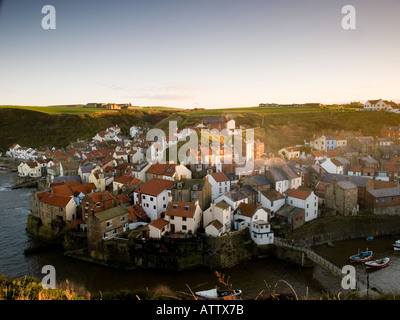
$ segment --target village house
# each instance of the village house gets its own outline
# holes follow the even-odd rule
[[[161,239],[165,234],[166,233],[170,231],[170,226],[169,221],[166,220],[162,217],[160,217],[155,220],[151,222],[148,224],[149,230],[149,236],[150,238]]]
[[[291,146],[289,147],[285,147],[279,150],[278,153],[280,155],[286,159],[286,160],[297,159],[300,157],[300,150],[296,147]]]
[[[151,221],[158,219],[161,215],[161,214],[166,212],[168,205],[172,200],[172,195],[171,191],[174,185],[174,181],[166,180],[164,179],[154,178],[144,183],[134,190],[132,196],[133,204],[139,204],[144,210]]]
[[[286,199],[286,203],[296,207],[304,209],[305,213],[305,222],[307,222],[317,218],[318,216],[318,199],[314,192],[300,189],[290,189],[285,192],[287,197]]]
[[[324,161],[325,162],[320,163],[320,165],[326,172],[334,174],[344,174],[345,165],[336,158],[329,158]]]
[[[374,183],[371,178],[360,176],[350,176],[335,174],[324,174],[322,178],[321,177],[321,181],[328,183],[332,183],[334,179],[339,182],[339,181],[348,180],[352,182],[357,186],[358,192],[358,197],[357,202],[358,204],[360,209],[366,208],[365,207],[365,198],[367,191],[375,189],[374,188]]]
[[[255,206],[244,203],[240,203],[234,213],[234,224],[236,230],[240,230],[245,227],[249,228],[250,234],[251,239],[258,245],[263,245],[272,244],[274,240],[274,233],[270,231],[269,217],[269,213],[265,210],[259,206]]]
[[[281,169],[277,167],[271,167],[265,174],[269,180],[273,183],[274,187],[274,189],[281,193],[284,193],[290,186],[290,181]]]
[[[393,141],[399,140],[400,138],[400,126],[390,126],[385,125],[381,130],[381,136],[384,138],[388,138]]]
[[[191,235],[196,233],[198,228],[202,226],[202,211],[199,205],[199,201],[192,202],[188,202],[172,201],[169,205],[165,215],[165,220],[169,221],[169,228],[171,233],[183,233]]]
[[[258,201],[258,191],[255,190],[252,186],[243,184],[240,190],[245,196],[248,200],[248,202],[246,203],[253,205],[257,205]]]
[[[76,211],[77,207],[73,197],[66,196],[54,194],[49,192],[45,192],[39,199],[40,203],[40,216],[42,223],[42,225],[53,229],[61,229],[67,227],[71,224],[72,220],[76,219]]]
[[[95,213],[93,215],[89,215],[87,222],[87,238],[89,255],[93,258],[98,259],[104,259],[103,241],[114,238],[117,234],[123,232],[128,227],[129,221],[129,216],[130,212],[123,206],[117,206],[106,210]]]
[[[364,105],[364,109],[362,110],[369,111],[389,111],[393,112],[399,110],[400,107],[394,102],[380,99],[378,100],[367,100]]]
[[[18,176],[21,177],[29,177],[38,178],[42,176],[42,168],[40,165],[37,161],[27,161],[25,162],[21,162],[18,166]]]
[[[305,224],[305,211],[303,208],[299,208],[288,204],[284,204],[276,213],[277,218],[280,223],[285,223],[291,226],[293,230],[297,229]]]
[[[46,193],[46,191],[40,191],[42,192],[36,191],[34,191],[30,197],[29,202],[30,200],[30,214],[38,218],[41,218],[41,214],[40,209],[41,205],[40,204],[40,197]]]
[[[139,204],[134,204],[136,205],[131,205],[126,207],[130,214],[129,217],[129,221],[132,222],[147,222],[147,216],[144,210]]]
[[[211,184],[211,201],[213,201],[230,190],[231,188],[231,183],[228,177],[222,172],[217,172],[219,173],[213,173],[209,174],[205,177],[205,181]]]
[[[338,213],[345,216],[349,215],[353,215],[357,213],[359,209],[358,202],[357,204],[358,196],[358,191],[357,187],[353,182],[345,180],[337,182],[336,180],[333,180],[332,183],[327,185],[325,189],[325,204],[327,208],[334,210]]]
[[[199,201],[200,208],[203,210],[207,209],[210,205],[211,201],[211,185],[206,181],[202,179],[182,179],[175,182],[172,190],[172,197],[173,201],[190,202],[196,199]]]
[[[310,147],[320,151],[323,151],[334,150],[336,147],[337,142],[335,137],[331,135],[314,135],[314,136],[310,141]]]
[[[135,177],[136,178],[144,182],[146,182],[146,174],[147,170],[151,167],[151,164],[147,162],[143,162],[143,163],[138,164],[132,169],[132,173]]]
[[[113,180],[113,192],[115,193],[119,193],[125,190],[129,187],[138,186],[142,181],[138,179],[127,174],[123,174]]]
[[[182,164],[166,163],[155,163],[148,168],[146,172],[146,179],[147,181],[153,178],[157,178],[175,181],[176,180],[187,179],[191,179],[192,176],[192,172]]]
[[[280,167],[280,168],[283,173],[287,178],[289,181],[289,188],[294,189],[296,189],[301,186],[302,182],[302,178],[296,171],[296,170],[287,164],[285,164]]]
[[[259,191],[259,202],[261,203],[262,207],[269,210],[273,218],[275,215],[276,210],[277,211],[285,204],[286,200],[284,196],[280,193],[274,189],[267,189],[269,190],[265,190]]]
[[[365,202],[365,206],[367,210],[374,214],[391,215],[398,215],[400,211],[400,187],[393,187],[395,188],[390,188],[370,190],[366,192]]]
[[[249,185],[255,189],[257,191],[265,190],[269,189],[273,186],[270,180],[263,174],[256,174],[258,175],[254,175],[244,178],[241,183]]]
[[[205,227],[205,231],[206,235],[219,236],[225,233],[230,231],[232,227],[233,215],[233,211],[231,206],[223,200],[217,203],[211,203],[210,207],[203,212],[203,226]]]
[[[219,202],[223,200],[230,205],[233,209],[234,210],[238,207],[240,203],[248,203],[248,198],[239,188],[235,187],[235,189],[231,190],[215,199],[215,202]]]
[[[89,216],[95,213],[110,209],[110,208],[114,207],[114,199],[112,195],[107,191],[103,191],[101,192],[97,192],[88,194],[82,199],[81,206],[81,216],[83,223],[86,223]]]

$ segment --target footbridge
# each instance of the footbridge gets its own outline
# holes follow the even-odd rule
[[[331,262],[324,258],[308,247],[295,245],[289,241],[285,239],[278,237],[274,237],[274,245],[284,248],[289,248],[298,251],[302,253],[302,266],[305,258],[306,258],[317,264],[321,266],[330,272],[334,275],[343,279],[343,277],[346,275],[342,273],[342,269],[335,265]],[[375,292],[380,292],[377,286],[372,283],[369,279],[368,273],[360,274],[360,272],[356,272],[356,288],[359,290],[367,290],[367,294],[370,288],[373,288]]]

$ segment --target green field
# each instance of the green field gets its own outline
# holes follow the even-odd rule
[[[134,107],[127,109],[119,110],[115,110],[96,108],[89,108],[81,106],[62,106],[64,105],[56,106],[29,106],[7,105],[0,105],[0,109],[19,109],[40,112],[48,114],[80,114],[103,113],[107,112],[110,113],[117,113],[121,111],[127,112],[144,111],[175,111],[179,112],[184,109],[153,106],[147,107]]]

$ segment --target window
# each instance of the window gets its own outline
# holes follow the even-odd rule
[[[112,221],[108,221],[107,220],[106,225],[107,228],[112,226]]]
[[[155,199],[152,197],[150,197],[150,201],[153,201]]]
[[[187,221],[187,218],[186,217],[182,217],[182,221]]]
[[[103,234],[103,239],[109,238],[108,237],[108,233],[107,232]]]
[[[156,210],[156,206],[154,204],[153,209]]]
[[[174,216],[170,216],[170,220],[174,220]]]
[[[309,208],[309,204],[307,204],[307,208]]]
[[[186,225],[182,225],[182,230],[187,230],[187,226]]]
[[[124,222],[125,221],[125,217],[121,217],[120,220],[122,222]]]
[[[142,195],[142,199],[146,199],[146,196],[144,195]]]
[[[387,199],[386,198],[382,198],[382,203],[386,203],[387,201]]]

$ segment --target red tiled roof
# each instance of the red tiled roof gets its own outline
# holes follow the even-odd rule
[[[390,172],[399,172],[399,169],[396,163],[394,162],[386,162],[384,165],[384,169]]]
[[[157,178],[154,178],[150,180],[143,184],[139,187],[135,189],[135,192],[140,193],[156,196],[159,195],[162,191],[166,190],[170,190],[173,188],[174,182],[169,180]]]
[[[217,172],[219,173],[212,173],[211,176],[213,177],[216,182],[220,182],[229,181],[228,177],[222,172]]]
[[[310,192],[308,192],[303,190],[295,189],[290,189],[286,191],[286,193],[288,196],[304,200],[308,198],[310,196]]]
[[[195,211],[195,204],[191,202],[184,202],[172,201],[169,205],[167,210],[166,215],[173,216],[177,216],[189,218],[193,218]]]
[[[136,205],[129,206],[125,208],[130,212],[129,219],[131,220],[142,219],[146,219],[147,217],[147,216],[144,210],[139,204],[134,204]]]
[[[47,193],[46,193],[40,198],[40,202],[54,206],[62,207],[66,207],[68,203],[72,200],[72,197],[54,194],[53,194],[49,192]]]
[[[361,172],[361,166],[353,166],[347,171],[357,172]]]
[[[164,227],[169,224],[169,222],[161,217],[151,222],[149,225],[154,227],[158,229],[162,229]]]

